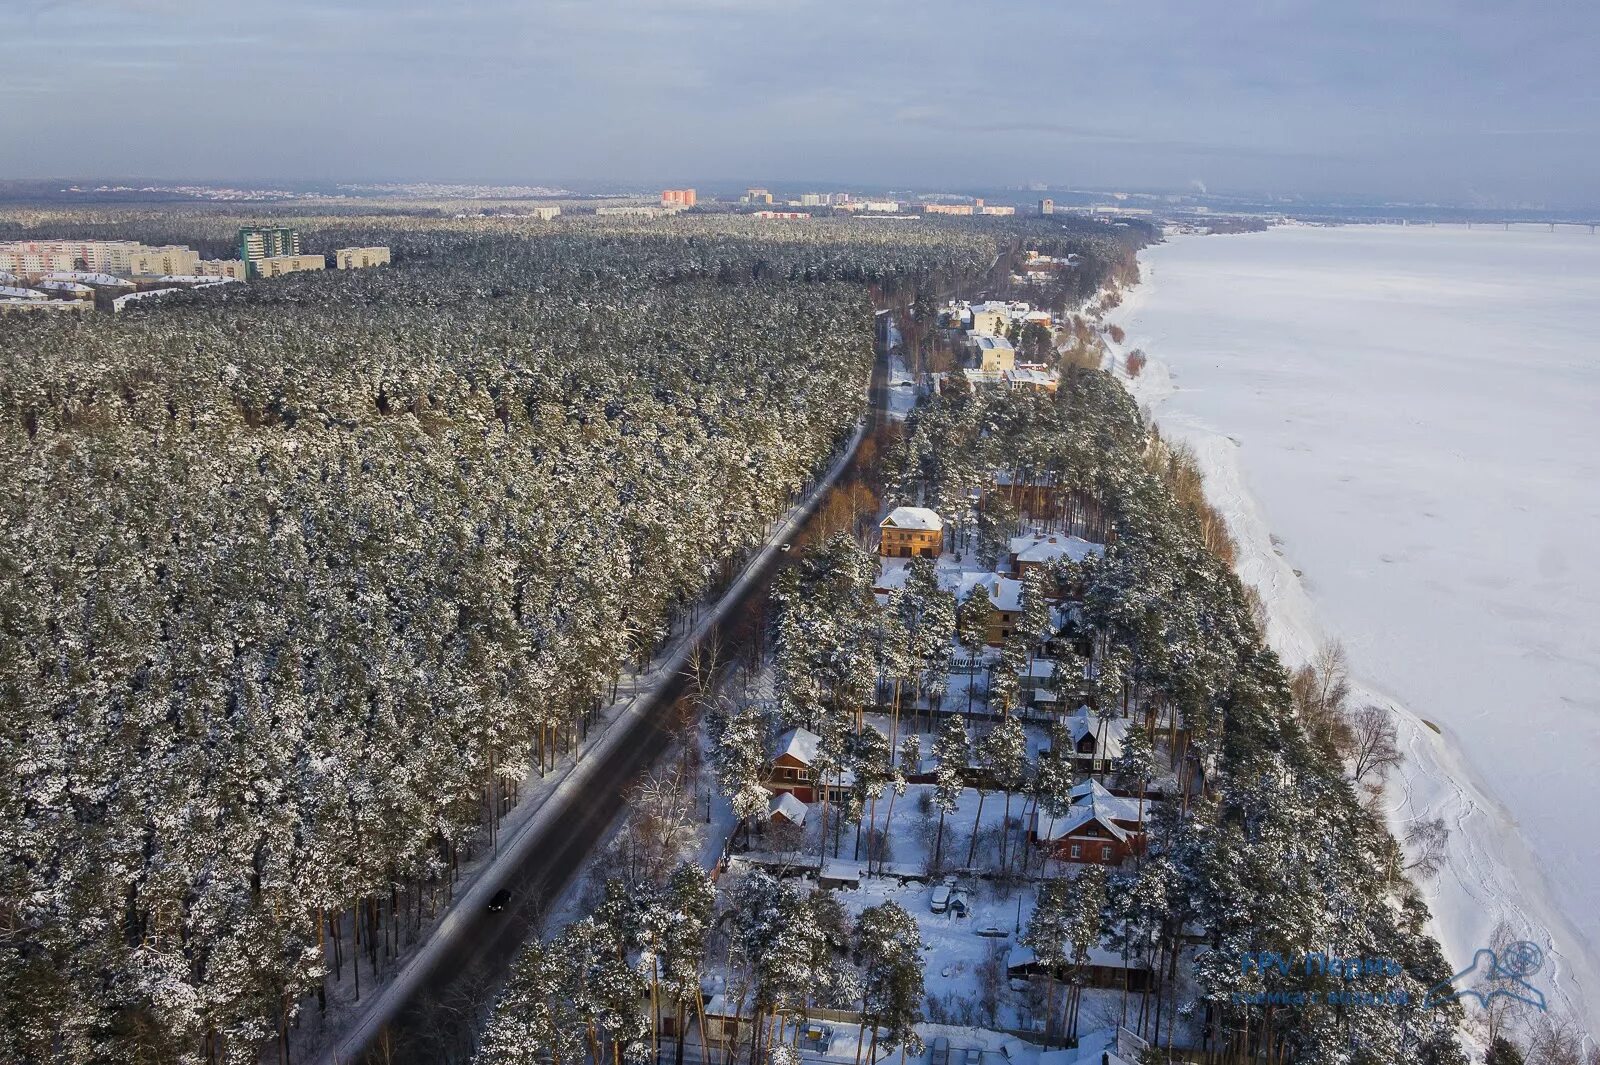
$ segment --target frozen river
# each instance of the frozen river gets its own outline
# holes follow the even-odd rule
[[[1111,317],[1153,361],[1132,387],[1169,434],[1191,442],[1207,470],[1209,490],[1241,539],[1241,575],[1262,590],[1273,611],[1272,642],[1293,665],[1324,635],[1342,639],[1367,696],[1396,707],[1408,760],[1387,797],[1396,831],[1419,817],[1444,816],[1453,830],[1450,867],[1425,886],[1448,957],[1466,963],[1502,918],[1550,956],[1537,984],[1594,1023],[1600,987],[1593,958],[1600,941],[1600,456],[1600,239],[1583,230],[1285,226],[1261,234],[1176,238],[1143,254],[1145,281]]]

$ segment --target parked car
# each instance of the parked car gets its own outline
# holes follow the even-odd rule
[[[990,925],[981,928],[975,929],[974,934],[980,937],[989,938],[1006,938],[1010,934],[1005,930],[997,926]]]
[[[494,894],[489,902],[487,907],[490,912],[499,912],[503,910],[509,905],[512,900],[512,892],[507,888],[501,888]]]
[[[932,1040],[930,1046],[930,1065],[950,1065],[950,1047],[947,1037],[938,1036]]]
[[[932,912],[938,914],[944,913],[949,909],[952,898],[956,893],[954,878],[948,878],[934,886],[930,899],[930,907]]]
[[[981,1065],[983,1051],[979,1048],[967,1048],[964,1052],[964,1057],[962,1065]]]

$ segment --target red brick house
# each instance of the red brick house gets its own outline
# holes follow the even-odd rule
[[[1072,788],[1070,809],[1053,819],[1046,811],[1035,810],[1029,835],[1032,842],[1049,849],[1052,857],[1064,861],[1086,864],[1117,865],[1143,850],[1146,838],[1138,801],[1113,795],[1099,783],[1091,780]]]

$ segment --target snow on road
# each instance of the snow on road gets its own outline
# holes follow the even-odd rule
[[[1240,542],[1239,571],[1270,607],[1270,641],[1291,666],[1331,635],[1346,642],[1361,689],[1355,698],[1393,707],[1407,763],[1390,783],[1387,814],[1398,837],[1418,820],[1442,816],[1452,829],[1447,867],[1423,884],[1447,958],[1466,964],[1502,920],[1543,947],[1548,960],[1534,982],[1595,1032],[1600,991],[1600,888],[1592,866],[1600,845],[1595,766],[1600,756],[1600,556],[1587,541],[1600,516],[1600,471],[1594,459],[1600,368],[1591,340],[1600,330],[1600,240],[1580,231],[1355,228],[1282,228],[1249,236],[1179,238],[1144,253],[1145,280],[1109,318],[1128,333],[1119,353],[1142,347],[1152,361],[1129,387],[1169,435],[1192,445],[1207,477],[1207,491]]]

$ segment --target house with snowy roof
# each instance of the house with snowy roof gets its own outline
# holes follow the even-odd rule
[[[880,537],[879,554],[885,558],[938,557],[943,551],[943,521],[935,511],[923,507],[901,506],[893,509],[880,523]]]
[[[808,806],[790,791],[779,791],[772,799],[769,805],[768,820],[773,823],[792,825],[796,827],[803,827],[808,815]]]
[[[981,372],[1002,373],[1013,370],[1015,366],[1015,349],[1009,339],[1002,335],[977,334],[973,338],[973,345]]]
[[[1104,555],[1105,547],[1077,536],[1052,533],[1036,533],[1010,538],[1008,556],[1012,572],[1020,578],[1032,569],[1046,567],[1062,559],[1080,563],[1089,558]]]
[[[72,270],[70,271],[51,271],[41,275],[41,280],[62,281],[71,281],[96,287],[119,288],[131,289],[136,287],[134,282],[114,275],[101,272]]]
[[[77,282],[60,280],[44,280],[37,283],[37,287],[40,291],[54,294],[55,298],[61,299],[84,300],[93,300],[95,293],[95,288]]]
[[[1121,950],[1111,950],[1101,943],[1090,947],[1084,960],[1082,970],[1076,973],[1087,987],[1139,991],[1151,984],[1150,963],[1135,956],[1125,956]],[[1039,962],[1032,948],[1019,944],[1009,950],[1006,959],[1008,977],[1015,979],[1045,979],[1050,976],[1049,965]],[[1075,975],[1075,966],[1069,962],[1059,966],[1053,975],[1058,982],[1070,981]],[[1067,1060],[1076,1062],[1080,1059],[1075,1057]]]
[[[1064,812],[1053,815],[1046,809],[1034,810],[1028,838],[1036,845],[1047,848],[1055,859],[1074,863],[1116,865],[1143,850],[1145,843],[1144,819],[1139,801],[1114,795],[1097,781],[1088,780],[1072,788],[1069,794],[1070,804]]]
[[[821,740],[818,735],[801,726],[788,730],[778,737],[769,753],[769,758],[772,768],[763,786],[776,795],[788,794],[801,803],[811,803],[817,798],[813,770]]]
[[[1103,721],[1086,706],[1080,706],[1077,711],[1068,716],[1063,723],[1072,745],[1071,751],[1061,753],[1074,759],[1078,771],[1086,773],[1111,772],[1114,762],[1122,756],[1123,739],[1132,719],[1116,717]]]
[[[987,301],[973,304],[967,308],[968,331],[974,335],[1003,335],[1011,322],[1012,305],[1003,301]]]
[[[959,602],[964,603],[980,591],[987,596],[992,609],[985,641],[989,646],[1001,646],[1011,637],[1021,619],[1021,608],[1022,582],[997,573],[977,571],[962,571],[950,587]]]

